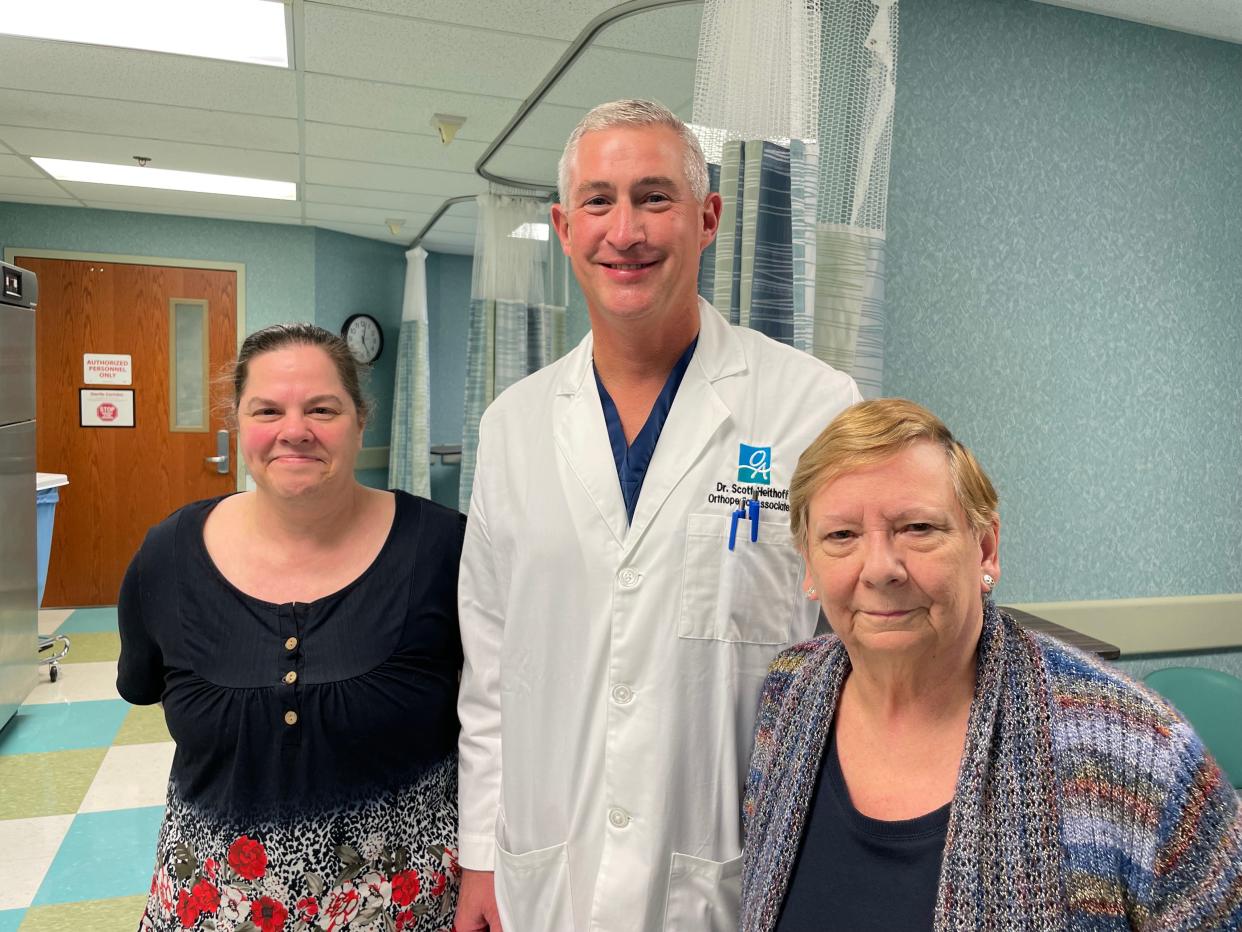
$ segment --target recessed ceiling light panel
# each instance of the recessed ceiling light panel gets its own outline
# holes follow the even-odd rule
[[[274,199],[294,201],[297,195],[296,182],[291,182],[114,164],[32,157],[33,161],[54,178],[61,181],[80,182]]]
[[[38,0],[34,2],[4,4],[4,13],[0,20],[0,33],[21,36],[163,52],[288,68],[285,4],[277,0],[119,0],[110,3],[97,0]]]

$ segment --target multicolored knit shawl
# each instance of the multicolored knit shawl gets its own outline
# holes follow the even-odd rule
[[[1198,930],[1242,928],[1242,826],[1237,797],[1191,730],[1168,705],[1104,664],[1050,639],[1026,632],[988,601],[985,606],[973,702],[943,858],[934,921],[936,932],[1168,929]],[[775,928],[805,827],[805,821],[839,694],[852,665],[841,641],[831,636],[793,647],[775,660],[765,683],[744,807],[745,835],[741,932],[768,932]]]

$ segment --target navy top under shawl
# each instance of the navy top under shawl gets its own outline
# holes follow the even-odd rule
[[[458,730],[455,701],[462,655],[454,603],[465,516],[398,491],[393,525],[371,567],[339,591],[309,603],[272,604],[247,595],[229,583],[211,561],[203,540],[204,523],[219,498],[188,504],[151,530],[126,574],[118,601],[122,640],[117,689],[132,704],[162,703],[176,749],[170,777],[181,799],[230,819],[327,811],[347,801],[409,784],[419,773],[454,753]]]
[[[923,816],[908,820],[888,821],[869,818],[854,808],[841,770],[833,728],[807,814],[801,847],[793,868],[777,928],[778,932],[887,932],[891,930],[932,932],[941,859],[946,841],[950,809],[949,803]]]
[[[627,444],[623,427],[615,404],[602,382],[597,369],[593,369],[624,500],[628,521],[632,522],[634,513],[647,469],[654,454],[659,437],[697,344],[697,335],[673,367],[643,426],[631,444]]]

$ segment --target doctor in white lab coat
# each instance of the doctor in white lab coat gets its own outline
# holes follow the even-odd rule
[[[695,293],[699,255],[717,233],[721,199],[707,192],[706,169],[696,141],[673,114],[648,102],[624,101],[595,108],[572,135],[562,165],[562,203],[552,208],[554,225],[588,301],[592,331],[573,352],[503,393],[484,414],[458,591],[465,662],[460,698],[460,862],[465,869],[455,929],[536,932],[736,929],[741,850],[740,805],[761,681],[774,654],[813,633],[817,615],[798,587],[803,572],[788,531],[788,484],[798,456],[830,418],[860,397],[852,380],[813,358],[727,322]],[[651,456],[629,515],[618,461],[646,445]]]

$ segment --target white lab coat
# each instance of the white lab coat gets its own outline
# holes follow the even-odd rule
[[[812,634],[817,614],[800,593],[801,563],[788,532],[787,488],[799,454],[837,412],[860,398],[853,380],[817,360],[749,330],[730,327],[710,304],[700,299],[700,339],[660,436],[629,527],[592,368],[591,336],[564,358],[508,389],[484,414],[458,590],[465,665],[460,694],[460,861],[465,867],[493,870],[505,932],[560,932],[564,930],[736,930],[741,862],[740,809],[759,691],[768,663],[779,650]],[[750,521],[740,521],[734,551],[727,550],[732,502],[738,480],[740,444],[773,448],[757,543],[750,542]]]

